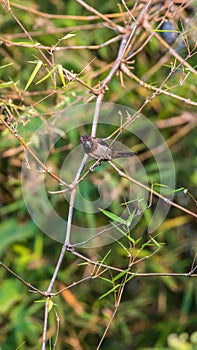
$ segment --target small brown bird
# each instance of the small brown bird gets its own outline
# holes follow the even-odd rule
[[[93,158],[105,161],[107,161],[111,160],[115,158],[126,157],[130,157],[135,155],[135,153],[134,152],[126,151],[128,152],[112,150],[114,149],[108,145],[104,140],[99,138],[93,137],[87,135],[83,135],[82,137],[81,135],[80,141],[82,145],[85,152]]]

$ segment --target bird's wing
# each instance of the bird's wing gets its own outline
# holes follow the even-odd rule
[[[99,139],[98,138],[98,142],[102,145],[108,147],[109,147],[109,144],[104,141],[105,140]],[[111,148],[111,147],[110,146],[110,148]]]

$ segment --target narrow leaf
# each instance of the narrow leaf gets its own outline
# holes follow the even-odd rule
[[[161,247],[161,246],[152,236],[151,239],[153,242],[157,247]]]
[[[6,68],[7,67],[11,65],[13,65],[13,63],[9,63],[7,64],[6,64],[0,67],[0,69]]]
[[[164,184],[157,183],[153,183],[154,188],[155,186],[159,187],[163,187],[168,188],[168,186]]]
[[[157,29],[153,31],[160,33],[161,33],[165,32],[164,33],[166,32],[169,33],[167,32],[172,33],[179,33],[179,31],[175,29]]]
[[[40,45],[40,43],[38,42],[22,41],[18,42],[17,41],[17,45],[27,45],[27,47],[36,47]]]
[[[34,79],[41,67],[43,63],[41,63],[43,62],[39,60],[37,63],[37,64],[34,69],[29,78],[25,87],[25,89],[26,91]]]
[[[121,223],[125,225],[127,225],[127,221],[123,219],[115,214],[100,208],[98,209],[102,212],[104,212],[102,213],[111,219],[117,222]]]
[[[66,40],[76,35],[77,34],[69,33],[67,34],[63,37],[59,40]]]
[[[58,64],[57,68],[58,66],[58,69],[60,78],[62,82],[63,86],[66,86],[66,84],[64,76],[63,69],[62,65]]]
[[[9,85],[13,85],[13,82],[11,81],[3,83],[0,84],[0,88],[5,88],[9,86]]]
[[[105,278],[101,276],[99,276],[100,279],[111,284],[112,284],[112,281],[109,279]]]
[[[125,284],[129,282],[131,279],[135,277],[135,274],[131,275],[129,275],[129,276],[125,282]]]
[[[36,83],[36,85],[42,82],[52,75],[56,68],[56,67],[57,66],[53,67],[53,69],[46,75]]]
[[[134,246],[136,243],[136,242],[132,237],[122,230],[120,229],[122,228],[120,228],[113,223],[111,224],[120,232],[122,232],[120,233],[124,235],[122,236],[125,236],[130,242],[131,240],[131,242]]]
[[[130,271],[130,268],[127,268],[127,269],[119,273],[113,278],[113,282],[114,282],[119,279],[121,278]]]
[[[118,284],[115,286],[107,292],[100,297],[99,296],[99,300],[103,299],[104,297],[112,293],[113,292],[121,286],[121,284]]]
[[[136,210],[134,210],[131,214],[127,220],[127,226],[128,228],[131,224],[133,220]]]

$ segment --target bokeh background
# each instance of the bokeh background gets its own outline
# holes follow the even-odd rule
[[[0,99],[1,117],[27,144],[37,127],[59,112],[66,111],[75,106],[96,101],[90,88],[98,88],[109,72],[118,53],[120,39],[108,22],[74,0],[12,2],[0,1]],[[191,211],[196,212],[197,182],[197,147],[196,124],[197,117],[196,56],[197,23],[196,18],[197,1],[153,1],[135,31],[125,57],[131,76],[120,72],[111,79],[103,101],[117,103],[138,110],[158,86],[164,90],[148,103],[142,113],[154,123],[167,142],[173,157],[176,174],[175,202]],[[196,277],[188,278],[181,276],[153,277],[148,275],[144,277],[135,277],[124,283],[124,291],[114,319],[101,345],[101,349],[197,349],[197,298]],[[44,235],[34,223],[25,206],[21,186],[21,167],[24,156],[24,147],[3,123],[1,123],[0,162],[0,260],[26,281],[43,291],[47,288],[61,249],[61,244]],[[130,234],[135,241],[131,243],[125,236],[120,242],[101,247],[79,251],[93,260],[103,260],[108,265],[127,270],[129,248],[140,261],[133,266],[132,271],[148,273],[188,273],[196,264],[197,243],[196,218],[172,207],[166,219],[154,234],[159,242],[148,244],[150,237],[146,230],[158,199],[153,198],[152,203]],[[99,277],[85,281],[53,298],[55,305],[49,314],[48,349],[52,349],[57,335],[55,349],[67,350],[96,349],[115,309],[122,277],[116,280],[117,272],[108,270]],[[32,293],[15,277],[2,267],[0,273],[0,350],[41,348],[43,325],[44,302],[39,295]],[[131,27],[149,1],[99,2],[92,0],[87,4],[123,28]],[[91,275],[93,266],[81,264],[82,260],[69,253],[65,256],[54,287],[54,292]],[[49,164],[54,173],[58,174],[67,153],[79,144],[80,133],[91,133],[91,118],[87,127],[74,129],[60,139],[50,155]],[[81,191],[91,200],[98,198],[97,185],[102,176],[112,172],[113,185],[121,186],[122,199],[107,210],[118,213],[121,202],[126,197],[128,186],[105,164],[81,184]],[[122,136],[124,142],[140,155],[150,184],[159,182],[158,171],[151,154],[140,141],[126,134]],[[75,210],[73,220],[79,225],[99,225],[109,219]],[[62,217],[68,217],[68,204],[63,196],[48,196]],[[63,75],[63,69],[78,76],[79,80]],[[104,138],[114,131],[112,127],[103,131]],[[53,180],[46,176],[46,187],[53,186]],[[180,63],[180,57],[188,64]]]

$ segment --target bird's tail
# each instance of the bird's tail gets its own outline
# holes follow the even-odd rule
[[[129,157],[131,157],[135,155],[135,152],[131,152],[127,151],[129,152],[117,151],[113,151],[113,158]]]

